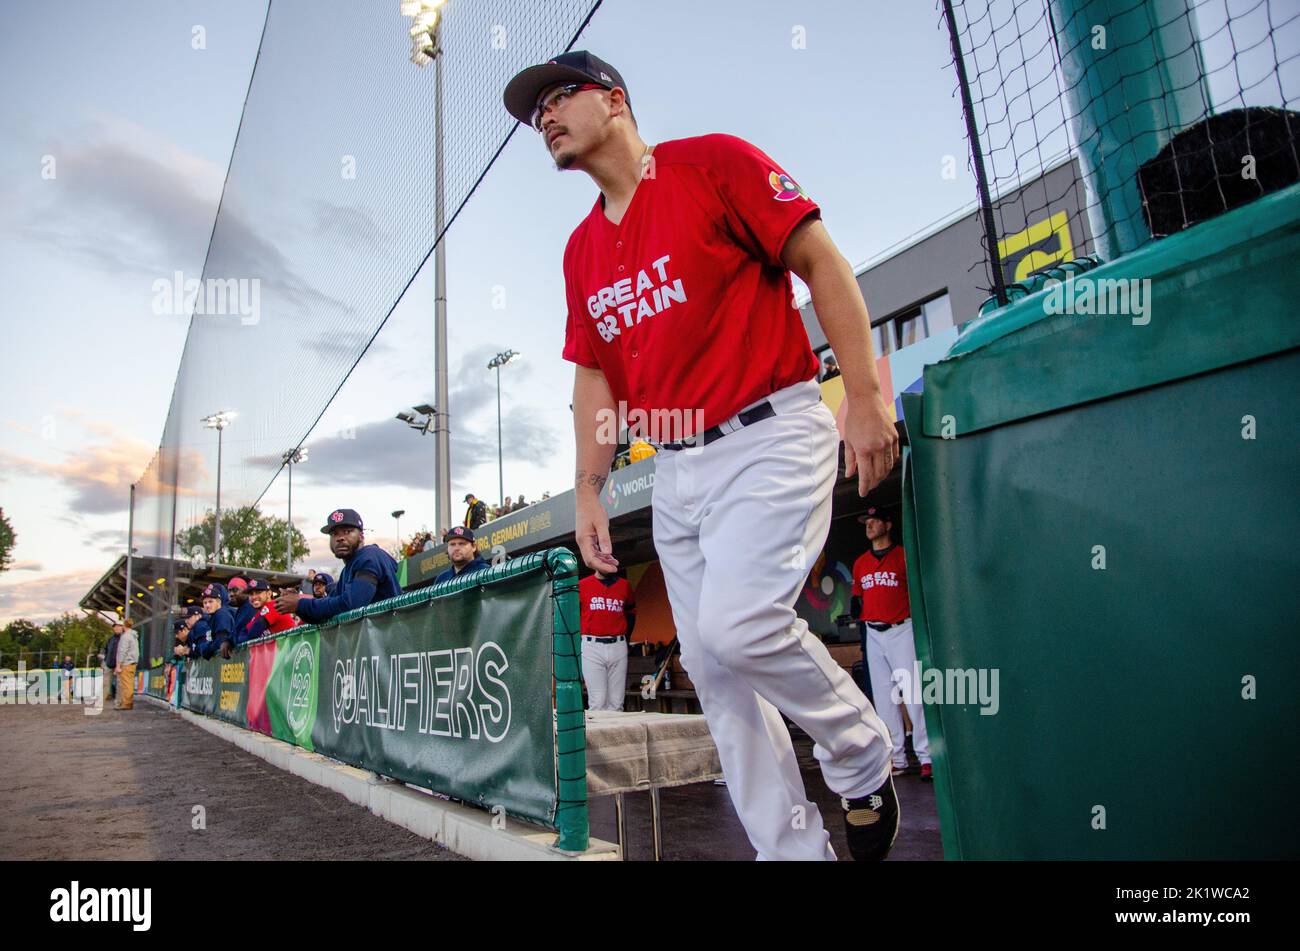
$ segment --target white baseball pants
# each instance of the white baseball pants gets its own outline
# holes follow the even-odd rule
[[[626,639],[621,639],[614,643],[601,643],[584,636],[581,640],[581,662],[583,679],[588,690],[588,709],[620,711],[624,709],[628,655]]]
[[[913,696],[912,681],[917,661],[911,618],[882,632],[867,628],[867,661],[873,694],[881,717],[888,727],[892,740],[892,762],[895,767],[906,768],[904,724],[899,704],[894,702],[891,693],[896,682],[902,680],[907,689],[904,694],[909,718],[912,723],[913,747],[919,761],[924,765],[931,762],[921,696]]]
[[[839,438],[832,414],[821,401],[816,380],[781,389],[769,397],[778,415],[739,429],[736,417],[728,421],[729,435],[701,448],[659,452],[653,490],[653,532],[681,648],[681,663],[690,675],[717,748],[734,806],[760,859],[835,859],[818,808],[807,797],[790,737],[779,713],[784,713],[814,740],[814,752],[830,790],[852,799],[877,790],[889,776],[889,732],[859,688],[793,610],[797,597],[828,535]]]

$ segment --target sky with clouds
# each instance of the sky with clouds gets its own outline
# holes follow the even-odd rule
[[[265,0],[122,0],[107,17],[99,3],[13,0],[0,7],[0,126],[5,130],[0,166],[0,274],[6,290],[2,319],[6,365],[0,385],[0,503],[19,536],[12,568],[0,576],[0,624],[19,616],[42,621],[70,609],[125,548],[128,492],[158,448],[190,322],[186,314],[156,312],[153,283],[174,273],[201,275],[266,12]],[[721,130],[750,139],[779,160],[820,204],[831,236],[855,265],[967,203],[973,195],[945,33],[932,3],[820,1],[801,5],[754,0],[636,2],[605,0],[578,43],[618,66],[629,84],[642,136],[650,143]],[[487,360],[508,347],[523,355],[501,372],[505,492],[530,498],[566,489],[572,474],[571,366],[560,359],[564,321],[563,246],[598,194],[585,174],[555,172],[536,134],[524,128],[514,134],[448,234],[448,289],[453,513],[467,490],[489,499],[497,495],[496,388]],[[402,534],[434,524],[434,441],[393,420],[395,411],[433,399],[432,258],[307,438],[311,459],[294,473],[293,519],[312,544],[311,566],[334,567],[319,523],[337,505],[361,510],[374,542],[394,543],[393,509],[403,509]],[[400,237],[401,215],[359,222],[350,207],[294,188],[311,171],[304,156],[263,172],[300,224],[292,236],[264,227],[228,244],[266,262],[292,261],[302,243],[379,261]],[[293,348],[331,366],[362,337],[341,318],[325,333],[302,328],[291,342],[253,326],[214,349],[213,359],[239,362],[241,406],[255,406],[259,396],[332,392],[339,379],[300,379]],[[225,451],[256,472],[222,474],[236,484],[253,484],[276,460],[237,419],[226,433]],[[390,56],[401,67],[410,48],[395,0],[378,0],[375,22],[393,22]],[[416,159],[428,149],[428,116],[404,114],[397,94],[390,120],[409,127]],[[182,493],[177,520],[182,529],[212,505],[206,486]],[[70,57],[69,24],[94,22],[95,57]],[[286,488],[281,475],[261,499],[264,511],[285,516]],[[363,127],[343,125],[336,151],[364,153]],[[216,458],[210,445],[181,447],[208,476]],[[328,23],[331,3],[277,0]],[[276,196],[245,191],[240,197],[256,212]],[[411,82],[432,82],[432,72],[408,65]],[[184,406],[190,416],[240,406]],[[322,292],[312,279],[299,289],[305,300]],[[204,49],[193,48],[194,26],[203,26]],[[949,156],[956,156],[956,178],[942,175]],[[303,109],[328,108],[326,94]]]

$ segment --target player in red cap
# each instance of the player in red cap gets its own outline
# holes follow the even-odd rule
[[[730,135],[713,134],[649,145],[641,138],[623,77],[605,61],[580,50],[516,74],[503,93],[508,112],[537,130],[555,167],[587,172],[601,193],[566,245],[563,261],[568,311],[563,357],[575,363],[576,538],[588,568],[617,571],[600,496],[615,450],[620,420],[657,447],[652,526],[683,657],[714,737],[735,806],[760,859],[834,859],[820,812],[807,796],[783,713],[812,737],[827,785],[838,795],[853,858],[883,859],[898,832],[898,803],[890,777],[890,733],[863,694],[793,610],[798,594],[827,535],[840,438],[834,418],[820,399],[817,363],[793,300],[792,271],[804,280],[845,379],[845,474],[857,474],[861,496],[887,476],[898,455],[897,435],[876,375],[866,308],[854,276],[820,221],[817,205],[784,169],[754,145]]]

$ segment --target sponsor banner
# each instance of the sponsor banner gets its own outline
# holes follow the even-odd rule
[[[272,671],[276,654],[277,640],[270,640],[251,645],[248,649],[248,663],[249,677],[246,707],[247,725],[250,729],[271,736],[271,726],[266,701],[266,687]]]
[[[490,808],[499,805],[512,814],[553,826],[557,802],[551,693],[552,609],[550,585],[522,575],[494,583],[490,591],[470,589],[408,609],[363,617],[323,631],[319,643],[319,699],[311,738],[315,751]],[[308,702],[300,693],[293,700]]]
[[[320,630],[313,628],[302,628],[290,632],[276,639],[272,667],[264,689],[266,709],[270,735],[308,750],[314,750],[313,731],[316,722],[319,687]]]
[[[229,661],[217,655],[210,659],[189,659],[185,680],[182,706],[193,711],[233,722],[241,726],[247,726],[246,711],[249,651],[237,650]]]

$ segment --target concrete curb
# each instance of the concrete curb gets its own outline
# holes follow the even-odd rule
[[[460,855],[479,861],[582,861],[619,860],[617,844],[591,838],[589,850],[577,856],[569,856],[550,848],[556,834],[507,817],[497,818],[481,809],[446,801],[365,770],[339,763],[322,755],[303,750],[288,743],[183,709],[177,710],[160,699],[139,693],[136,698],[153,703],[283,770],[334,791],[355,804],[396,825],[439,844]],[[499,826],[504,819],[504,828],[493,828],[494,818]]]

